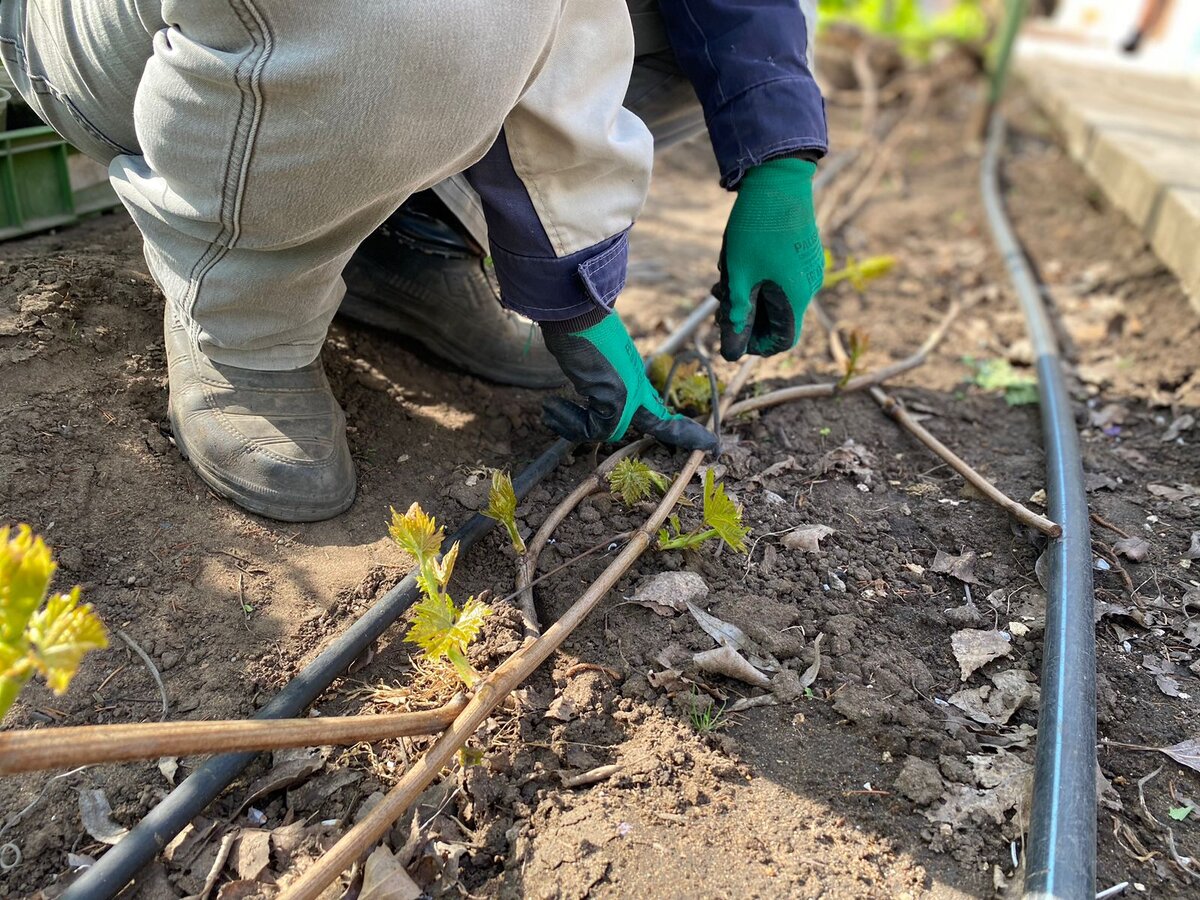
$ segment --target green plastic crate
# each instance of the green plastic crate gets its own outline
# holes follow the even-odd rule
[[[73,188],[68,158],[74,151],[51,127],[35,126],[0,133],[0,241],[78,222],[82,216],[118,206],[119,202],[109,183],[92,184],[82,189]]]

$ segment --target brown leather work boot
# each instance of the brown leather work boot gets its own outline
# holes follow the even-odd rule
[[[352,504],[356,490],[355,471],[347,443],[345,415],[334,398],[320,360],[292,371],[264,371],[239,368],[212,362],[200,350],[168,302],[164,322],[165,342],[170,384],[169,417],[178,448],[211,490],[249,511],[273,519],[294,522],[324,520],[345,511]]]

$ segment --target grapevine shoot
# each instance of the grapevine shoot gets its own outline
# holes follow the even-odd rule
[[[677,549],[692,549],[715,537],[721,540],[737,553],[747,553],[745,538],[750,534],[750,528],[743,525],[741,508],[727,495],[723,484],[716,483],[711,467],[705,471],[703,501],[703,521],[707,528],[683,533],[679,517],[675,515],[670,516],[667,526],[658,532],[658,546],[660,550]]]
[[[498,469],[494,471],[489,496],[489,504],[482,514],[503,524],[507,531],[513,547],[518,555],[525,555],[526,547],[515,523],[515,513],[517,501],[511,478],[508,473]]]
[[[41,674],[56,694],[64,693],[87,652],[108,647],[105,629],[90,604],[82,604],[78,585],[67,594],[57,593],[47,598],[50,583],[57,566],[42,538],[34,537],[29,526],[20,525],[14,534],[9,527],[0,529],[0,721],[4,717],[24,685],[36,674]]]
[[[414,502],[403,516],[393,509],[389,533],[400,547],[416,558],[418,565],[417,583],[424,597],[414,606],[414,619],[405,639],[416,644],[430,661],[446,659],[453,665],[460,678],[470,687],[480,678],[467,659],[466,653],[469,645],[479,634],[491,609],[473,596],[459,609],[446,590],[459,552],[459,543],[455,543],[444,556],[439,557],[445,537],[444,528],[438,526],[435,519],[424,512],[418,503]]]

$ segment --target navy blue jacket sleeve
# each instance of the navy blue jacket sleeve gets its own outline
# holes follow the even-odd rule
[[[599,309],[611,310],[625,283],[628,253],[628,237],[625,231],[575,253],[561,257],[557,256],[525,186],[514,167],[503,129],[486,155],[464,173],[467,179],[480,196],[488,229],[489,247],[504,306],[538,322],[568,320]]]
[[[659,0],[670,43],[681,66],[701,100],[724,187],[735,188],[748,169],[770,158],[802,152],[822,156],[828,148],[824,101],[806,62],[807,26],[797,0]]]

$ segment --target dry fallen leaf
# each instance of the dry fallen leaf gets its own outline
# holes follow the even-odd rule
[[[671,616],[686,609],[687,604],[703,600],[709,593],[708,585],[699,574],[689,571],[680,572],[662,572],[642,582],[636,589],[629,601],[643,606],[664,617]]]
[[[659,672],[651,671],[647,673],[647,679],[653,687],[666,690],[668,694],[673,694],[686,688],[687,684],[679,669],[669,668]]]
[[[369,855],[364,868],[363,885],[358,896],[360,900],[417,900],[422,894],[421,888],[414,882],[405,869],[386,846],[380,845]]]
[[[853,475],[860,483],[869,484],[874,473],[873,466],[875,462],[874,456],[864,445],[848,438],[842,445],[829,451],[819,460],[817,468],[819,473],[823,474],[833,471]]]
[[[158,769],[170,785],[174,786],[175,782],[175,776],[178,770],[179,766],[177,757],[170,756],[160,758],[157,763]]]
[[[1136,535],[1120,539],[1113,544],[1113,551],[1115,555],[1125,557],[1135,562],[1140,562],[1146,558],[1151,548],[1149,541]]]
[[[234,858],[236,870],[240,879],[253,881],[258,879],[270,864],[270,846],[271,832],[259,829],[243,829],[239,838]]]
[[[1178,439],[1183,432],[1191,430],[1197,421],[1191,413],[1186,413],[1173,420],[1169,427],[1163,434],[1160,439],[1163,442],[1172,442]]]
[[[743,653],[752,665],[764,671],[775,672],[781,670],[781,665],[775,657],[761,648],[738,627],[704,611],[692,603],[688,603],[687,608],[702,629],[720,645],[730,647]]]
[[[823,632],[818,634],[813,644],[814,653],[815,655],[812,663],[799,679],[801,689],[808,688],[815,682],[820,670],[821,662],[820,646],[824,636]]]
[[[749,479],[753,483],[761,484],[767,479],[778,475],[784,472],[796,470],[798,467],[794,456],[790,456],[769,466]]]
[[[286,798],[288,809],[307,811],[315,810],[327,799],[338,791],[360,781],[363,776],[363,772],[357,772],[344,768],[340,768],[324,772],[288,791]]]
[[[1030,702],[1036,702],[1039,690],[1030,683],[1028,673],[1017,668],[992,674],[990,678],[993,684],[962,690],[949,697],[948,702],[966,713],[972,719],[980,724],[1005,725],[1018,709]]]
[[[992,661],[1009,654],[1012,648],[1010,636],[997,630],[964,629],[952,634],[951,641],[954,655],[959,664],[961,672],[961,680],[965,682],[973,672]]]
[[[216,900],[245,900],[262,896],[263,883],[253,880],[240,879],[224,883],[217,891]]]
[[[770,686],[770,679],[764,674],[753,666],[731,646],[724,645],[713,649],[696,654],[693,658],[693,662],[704,671],[737,679],[752,685],[765,688]]]
[[[944,611],[944,617],[950,625],[960,628],[974,627],[983,623],[983,617],[973,600],[968,597],[962,606],[949,608]]]
[[[819,541],[835,533],[833,529],[825,525],[813,525],[798,528],[784,535],[781,542],[787,549],[809,552],[819,552]]]
[[[1160,748],[1154,748],[1181,764],[1200,773],[1200,737],[1183,741],[1170,747]]]
[[[978,826],[990,822],[998,825],[1006,823],[1010,809],[1018,809],[1018,820],[1026,821],[1033,768],[1013,754],[1001,750],[996,756],[974,755],[967,756],[973,767],[976,782],[980,788],[959,784],[952,786],[943,802],[925,813],[932,822],[948,822],[957,829]]]
[[[1154,483],[1147,484],[1147,489],[1152,495],[1173,501],[1186,501],[1200,496],[1200,488],[1188,483],[1177,483],[1173,486]]]
[[[113,811],[103,789],[80,789],[79,794],[79,807],[81,821],[86,832],[94,839],[109,845],[115,845],[128,834],[128,830],[114,822],[111,817]]]
[[[260,797],[288,788],[303,781],[322,769],[331,752],[331,747],[305,748],[274,751],[272,755],[272,769],[253,783],[239,810]]]
[[[1179,698],[1188,698],[1187,694],[1181,693],[1179,681],[1169,675],[1163,674],[1157,674],[1155,678],[1156,683],[1161,692],[1168,697]]]
[[[974,573],[974,567],[978,556],[972,550],[966,550],[959,556],[954,556],[938,549],[931,567],[933,572],[949,575],[965,583],[978,584],[979,582]]]

